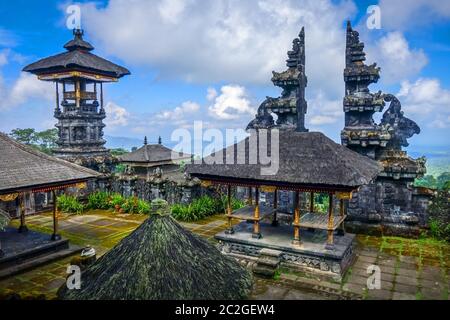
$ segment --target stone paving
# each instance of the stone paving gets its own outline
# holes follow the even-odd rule
[[[251,299],[299,299],[303,300],[318,299],[412,299],[449,299],[449,276],[450,246],[437,241],[425,240],[412,240],[396,238],[380,238],[368,236],[357,236],[357,257],[356,261],[340,284],[325,281],[286,271],[281,273],[274,280],[256,279]],[[59,222],[61,235],[75,244],[94,246],[99,257],[138,227],[147,217],[139,215],[121,215],[103,211],[92,211],[87,214],[76,216],[62,215]],[[0,282],[0,295],[13,292],[18,293],[23,297],[34,297],[44,294],[47,299],[54,298],[57,290],[65,281],[66,270],[72,258],[67,258],[1,281]],[[181,223],[184,227],[214,243],[214,235],[224,230],[227,226],[226,218],[222,215],[217,215],[195,223]],[[52,218],[50,213],[27,217],[27,224],[30,229],[43,232],[52,233]],[[381,273],[381,288],[377,290],[367,290],[367,268],[371,265],[379,265]],[[18,222],[14,221],[13,226],[17,226]]]

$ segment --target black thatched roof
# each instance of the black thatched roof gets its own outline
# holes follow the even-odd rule
[[[170,162],[173,160],[177,160],[190,159],[191,155],[187,154],[183,154],[179,155],[178,153],[174,154],[176,158],[172,160],[172,154],[173,150],[160,144],[153,144],[149,145],[145,145],[137,150],[130,153],[124,155],[119,158],[123,162],[147,163],[158,162]]]
[[[74,31],[75,37],[64,46],[69,51],[42,59],[25,67],[23,71],[32,73],[38,75],[71,70],[94,72],[118,78],[131,74],[129,70],[125,68],[89,52],[95,48],[90,44],[82,39],[82,31],[76,30]]]
[[[59,298],[69,300],[177,300],[214,300],[221,299],[232,300],[245,298],[249,292],[252,282],[250,273],[235,261],[223,255],[210,243],[180,226],[173,218],[167,215],[153,214],[135,231],[83,272],[81,279],[81,290],[67,290],[65,285],[60,289]]]
[[[298,132],[287,130],[279,130],[279,155],[278,172],[274,175],[263,175],[260,169],[269,167],[259,164],[249,164],[249,138],[229,147],[223,151],[224,157],[224,164],[208,164],[208,158],[201,164],[192,164],[187,166],[187,172],[195,177],[219,181],[254,182],[271,185],[309,186],[354,189],[362,185],[367,184],[373,180],[381,170],[381,166],[376,162],[334,142],[323,134],[318,132]],[[237,153],[245,144],[245,164],[237,164]],[[234,164],[226,164],[227,155],[232,158],[234,152]],[[267,151],[271,149],[270,138],[268,138]],[[257,154],[256,150],[251,154]],[[261,145],[257,144],[258,150]]]
[[[74,164],[45,154],[27,146],[21,144],[12,139],[5,134],[0,133],[0,193],[4,193],[16,190],[29,189],[39,187],[56,185],[82,181],[99,176],[97,172]]]

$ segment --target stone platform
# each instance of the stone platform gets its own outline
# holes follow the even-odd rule
[[[35,267],[75,253],[82,249],[77,246],[69,246],[68,240],[64,239],[52,241],[50,235],[30,230],[21,234],[14,228],[7,228],[4,232],[0,232],[0,241],[4,255],[0,259],[0,278],[7,277],[30,269]]]
[[[292,226],[284,225],[275,227],[268,223],[260,223],[262,239],[256,239],[252,237],[253,223],[242,222],[234,227],[235,232],[232,235],[225,232],[221,232],[215,236],[223,253],[238,258],[250,260],[257,262],[268,248],[278,252],[279,266],[290,268],[328,278],[340,281],[347,270],[354,260],[354,243],[355,235],[351,234],[339,235],[334,235],[334,250],[329,250],[325,249],[327,234],[325,230],[310,230],[301,228],[300,232],[302,243],[300,246],[292,244],[294,231]]]

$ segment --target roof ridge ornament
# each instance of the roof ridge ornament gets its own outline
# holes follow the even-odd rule
[[[84,51],[93,51],[94,47],[88,42],[83,39],[84,34],[84,30],[79,28],[74,28],[73,31],[74,39],[65,44],[63,47],[69,51],[81,50]]]

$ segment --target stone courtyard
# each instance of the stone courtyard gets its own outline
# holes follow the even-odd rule
[[[448,291],[450,286],[449,277],[450,245],[428,239],[415,240],[389,237],[357,236],[356,260],[341,283],[326,281],[304,274],[281,269],[273,279],[256,278],[251,299],[299,299],[303,300],[318,299],[393,299],[420,300],[424,299],[441,300],[449,299]],[[148,217],[143,215],[124,215],[103,211],[91,211],[82,215],[63,215],[59,222],[61,235],[77,245],[84,246],[91,245],[97,250],[97,256],[101,256],[140,225]],[[18,293],[23,297],[45,295],[46,300],[55,298],[56,291],[65,281],[67,266],[73,257],[69,257],[42,266],[24,273],[0,280],[0,296],[13,292]],[[181,223],[184,227],[214,243],[216,234],[226,229],[227,225],[225,216],[217,215],[195,223]],[[50,213],[27,217],[27,225],[31,230],[52,233],[52,218]],[[368,274],[366,268],[371,265],[379,265],[381,272],[381,288],[377,290],[368,290],[366,286]],[[19,223],[15,221],[11,224],[16,227]]]

